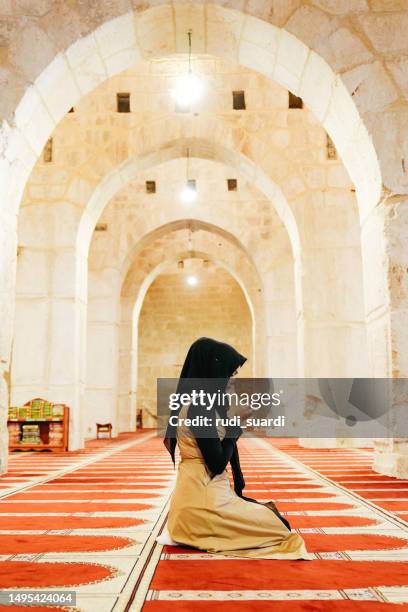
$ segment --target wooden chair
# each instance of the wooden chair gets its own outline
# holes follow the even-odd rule
[[[142,429],[143,427],[143,411],[140,409],[137,410],[136,419],[136,429]]]
[[[102,433],[108,433],[108,437],[111,438],[112,436],[112,424],[110,423],[103,423],[105,424],[100,423],[96,423],[96,431],[97,429],[96,436],[98,440],[99,438],[99,434]]]

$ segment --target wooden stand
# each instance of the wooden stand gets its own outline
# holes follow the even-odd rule
[[[107,433],[109,438],[113,437],[112,436],[112,424],[110,423],[106,423],[104,424],[100,423],[96,423],[96,438],[99,439],[100,435],[98,434],[103,433]]]
[[[138,409],[137,411],[136,418],[136,429],[142,429],[143,427],[143,413],[142,409]]]
[[[69,412],[69,407],[62,404],[52,404],[50,408],[50,403],[40,398],[35,398],[20,408],[10,408],[9,413],[8,426],[10,443],[9,444],[9,451],[22,450],[42,450],[46,449],[53,452],[63,452],[68,450]],[[24,424],[39,425],[41,443],[13,443],[11,439],[16,438],[15,429],[18,424],[20,439],[22,436]],[[50,444],[50,433],[52,434],[52,423],[60,423],[62,435],[60,444]],[[33,402],[37,403],[37,412],[41,412],[41,401],[51,409],[51,414],[46,416],[33,417],[31,407]],[[27,416],[21,416],[18,413],[24,412],[26,407]],[[40,409],[38,409],[38,404],[40,404]],[[15,411],[17,411],[17,416],[15,416]]]

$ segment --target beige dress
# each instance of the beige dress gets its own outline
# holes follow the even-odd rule
[[[196,441],[189,428],[184,425],[177,428],[177,437],[181,458],[178,467],[177,482],[172,496],[168,519],[168,529],[170,537],[177,543],[188,545],[215,554],[253,558],[270,559],[310,559],[301,536],[288,530],[273,511],[261,505],[246,501],[235,494],[226,471],[211,479]],[[178,413],[181,418],[186,416],[187,406]],[[221,439],[225,432],[219,430]]]

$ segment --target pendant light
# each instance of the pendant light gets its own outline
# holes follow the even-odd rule
[[[179,79],[174,90],[171,91],[172,95],[179,107],[187,109],[193,103],[201,96],[203,89],[203,84],[199,77],[193,73],[191,64],[192,32],[191,28],[188,32],[189,49],[188,64],[188,73],[179,78]]]
[[[184,187],[181,192],[180,196],[182,203],[189,204],[195,201],[197,194],[196,185],[195,180],[189,180],[189,149],[187,149],[186,164],[186,182]]]

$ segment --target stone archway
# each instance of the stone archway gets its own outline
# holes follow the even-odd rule
[[[76,394],[69,397],[73,419],[71,431],[73,438],[72,445],[80,434],[80,430],[73,424],[78,420],[76,416],[82,403],[79,396],[85,390],[86,334],[87,288],[87,277],[88,237],[102,210],[109,198],[123,183],[117,179],[117,174],[113,171],[108,181],[103,181],[91,202],[97,204],[96,214],[92,215],[93,209],[85,210],[79,224],[79,236],[83,236],[81,241],[77,239],[77,249],[68,273],[76,272],[76,280],[72,287],[75,293],[72,297],[75,308],[71,309],[68,316],[61,320],[61,327],[64,331],[67,343],[71,343],[72,350],[65,352],[71,354],[72,362],[78,370],[74,380],[78,381],[73,388]],[[284,210],[285,200],[272,182],[268,180],[265,174],[259,173],[261,178],[266,177],[261,187],[269,193],[278,193],[277,202],[285,214],[285,218],[288,226],[296,228],[290,209]],[[145,160],[142,158],[142,169],[137,158],[125,165],[125,170],[121,169],[128,180],[142,170]],[[147,219],[142,219],[136,233],[140,236],[145,232],[149,233],[156,225],[159,219],[152,219],[146,224]],[[24,381],[16,380],[13,390],[15,402],[26,392]],[[223,231],[228,231],[230,215],[220,217],[219,211],[211,216],[214,222],[222,223]],[[167,221],[178,222],[179,214],[175,211],[168,210],[159,217],[162,222]],[[178,156],[182,150],[185,155],[185,150],[181,144],[169,149],[170,159]],[[213,147],[206,143],[202,150],[212,159]],[[61,298],[57,296],[51,298],[51,309],[59,308],[58,303]],[[293,267],[289,246],[288,258],[289,272],[291,276]],[[156,161],[156,155],[149,155],[147,168]],[[47,393],[55,394],[56,390],[47,381]],[[61,392],[67,394],[67,380],[64,379]],[[63,371],[64,377],[69,376],[73,373],[66,366]],[[256,167],[248,162],[245,166],[247,172]],[[272,306],[277,299],[270,295],[268,305]],[[272,321],[275,313],[271,311],[268,318]],[[293,335],[295,339],[302,340],[302,336]],[[207,213],[201,214],[202,220],[206,219]],[[231,157],[227,151],[225,162]],[[252,257],[246,247],[246,256]],[[162,160],[158,152],[158,162]],[[18,359],[13,363],[18,366]],[[16,390],[19,386],[22,393]],[[78,331],[73,332],[76,325]],[[35,384],[42,385],[38,380]],[[74,214],[78,213],[77,207]],[[66,297],[71,300],[71,295]],[[249,177],[254,175],[250,172]],[[54,359],[55,364],[59,361]],[[66,250],[64,256],[68,254]],[[297,358],[295,353],[295,363]],[[24,317],[24,308],[22,313]]]
[[[113,267],[105,270],[102,266],[100,274],[91,273],[89,286],[88,347],[89,355],[87,381],[86,412],[92,412],[92,405],[109,406],[110,420],[116,423],[116,388],[118,387],[118,411],[122,416],[122,430],[126,420],[127,428],[134,426],[137,359],[137,323],[141,305],[147,290],[158,274],[180,258],[201,258],[214,263],[225,270],[236,281],[245,297],[252,320],[252,345],[251,370],[260,368],[258,375],[266,375],[265,343],[267,336],[265,325],[266,304],[262,290],[262,280],[256,268],[248,257],[242,244],[234,235],[219,227],[193,219],[184,219],[155,228],[137,241],[122,263],[122,272],[116,276]],[[192,231],[194,246],[192,251],[185,251],[185,236]],[[121,366],[116,370],[116,354]],[[95,298],[98,308],[92,306]],[[115,286],[119,290],[116,297]]]
[[[172,28],[192,19],[198,27],[206,21],[208,31],[206,52],[246,57],[254,68],[281,82],[301,95],[319,117],[318,99],[327,101],[323,120],[355,181],[362,212],[369,210],[378,203],[381,183],[376,156],[365,127],[346,88],[328,65],[298,39],[303,37],[312,47],[316,46],[314,31],[317,23],[323,23],[331,33],[330,23],[336,24],[336,18],[315,10],[309,11],[314,28],[302,27],[302,13],[294,12],[286,27],[297,34],[298,38],[267,23],[263,14],[257,14],[260,19],[213,5],[203,7],[195,5],[191,12],[181,6],[170,7]],[[15,221],[13,216],[18,204],[25,179],[53,126],[78,97],[104,79],[134,62],[142,55],[153,56],[185,50],[179,37],[172,35],[169,49],[158,50],[153,46],[152,23],[167,27],[169,22],[166,15],[169,7],[164,6],[138,12],[135,23],[132,14],[123,15],[101,26],[98,31],[73,44],[67,53],[61,53],[40,76],[34,85],[27,91],[15,116],[15,129],[10,130],[6,124],[3,131],[6,153],[3,166],[7,183],[3,182],[5,199],[10,205],[4,219],[3,227],[8,234],[4,260],[4,275],[6,287],[13,287],[15,240]],[[380,338],[384,349],[378,352],[371,369],[377,373],[388,374],[391,370],[390,326],[395,325],[399,328],[402,312],[394,312],[391,321],[389,317],[389,298],[387,280],[390,268],[388,254],[385,258],[377,257],[378,271],[372,284],[366,291],[366,308],[371,336],[371,345]],[[377,213],[364,219],[364,260],[367,272],[371,265],[373,251],[386,252],[382,238],[383,218]],[[3,370],[7,371],[12,329],[12,301],[9,294],[3,302],[3,320],[10,322],[3,331],[2,344]],[[317,95],[313,77],[326,74],[320,81],[326,95]],[[49,109],[43,100],[56,91],[61,92]],[[135,26],[139,33],[142,28],[146,35],[140,47],[135,42]],[[350,109],[345,125],[343,113],[346,107]],[[391,202],[394,211],[399,207],[401,198],[396,202]],[[337,59],[341,55],[340,46],[333,52]],[[392,231],[392,220],[388,218],[387,231]],[[387,183],[394,188],[398,185],[398,179]],[[375,141],[382,143],[374,126]],[[65,90],[57,85],[60,78],[65,85]],[[347,142],[341,138],[340,131],[347,136]],[[400,369],[395,364],[395,372],[401,373],[402,362]],[[102,12],[102,19],[113,17]],[[63,96],[70,87],[70,95]],[[362,99],[356,95],[355,101]]]
[[[137,373],[138,363],[138,335],[139,333],[138,328],[139,320],[144,301],[149,289],[158,277],[181,259],[187,259],[192,257],[196,259],[205,259],[211,262],[217,266],[227,271],[241,289],[245,299],[250,315],[252,323],[252,347],[250,358],[252,362],[251,370],[256,367],[256,357],[260,352],[260,347],[256,347],[256,339],[259,335],[255,313],[254,306],[246,288],[237,272],[230,268],[229,265],[208,253],[195,251],[193,254],[188,252],[181,252],[157,265],[144,280],[141,285],[132,309],[132,319],[131,323],[132,331],[131,341],[130,388],[128,396],[127,409],[124,415],[118,415],[118,421],[129,423],[130,428],[134,428],[136,415],[138,381]],[[125,313],[126,305],[122,303],[122,312]],[[123,411],[123,406],[118,405],[118,409]],[[126,320],[121,323],[127,325]],[[258,320],[258,327],[260,323]]]

